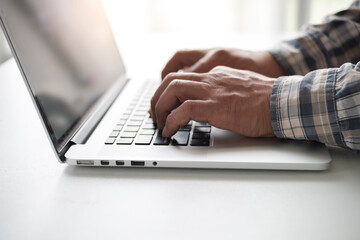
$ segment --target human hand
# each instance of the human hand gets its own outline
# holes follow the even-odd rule
[[[277,77],[285,75],[287,74],[269,52],[263,51],[255,52],[236,49],[232,49],[214,48],[215,49],[197,50],[186,50],[178,51],[167,63],[162,72],[162,78],[164,79],[166,75],[172,72],[177,72],[178,70],[182,70],[186,72],[192,72],[203,73],[209,71],[215,67],[220,65],[238,69],[253,71],[269,77]]]
[[[191,120],[202,122],[207,122],[216,127],[229,130],[245,136],[256,137],[267,137],[274,136],[273,130],[271,125],[270,110],[270,98],[272,89],[275,79],[254,72],[243,70],[238,70],[222,66],[214,67],[209,73],[171,73],[167,75],[155,93],[151,101],[151,115],[153,119],[163,131],[162,132],[163,137],[169,137],[176,133],[179,127],[185,125]]]

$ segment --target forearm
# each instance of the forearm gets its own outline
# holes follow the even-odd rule
[[[280,138],[285,138],[316,141],[330,145],[353,149],[360,150],[360,62],[355,65],[348,63],[343,65],[339,68],[324,69],[311,72],[304,76],[297,76],[281,77],[276,80],[272,90],[270,105],[271,109],[271,117],[273,129],[276,136]]]

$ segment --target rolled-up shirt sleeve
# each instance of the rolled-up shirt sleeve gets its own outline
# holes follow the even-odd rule
[[[272,90],[271,101],[271,116],[273,129],[276,136],[280,138],[285,138],[318,141],[329,145],[342,147],[356,150],[360,150],[360,19],[360,0],[356,0],[348,9],[339,12],[326,18],[323,24],[307,26],[303,35],[295,39],[282,42],[270,52],[289,76],[280,77],[276,80]]]
[[[339,67],[343,64],[348,62],[355,64],[360,61],[360,0],[357,0],[347,9],[327,17],[322,24],[306,26],[302,35],[292,40],[282,42],[273,49],[269,51],[272,55],[281,65],[288,75],[304,75],[311,71],[318,69]]]
[[[342,147],[360,151],[360,61],[357,64],[347,63],[338,68],[323,69],[312,71],[303,76],[298,75],[281,77],[276,80],[272,90],[270,105],[271,109],[271,117],[273,129],[276,136],[280,138],[287,138],[301,140],[308,140],[321,142],[329,145]]]

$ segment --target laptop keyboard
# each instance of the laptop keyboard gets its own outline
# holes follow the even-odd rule
[[[106,145],[146,145],[167,146],[171,145],[178,146],[209,146],[210,144],[211,126],[205,122],[196,122],[191,120],[188,124],[179,128],[178,132],[170,138],[163,138],[160,130],[158,130],[156,125],[151,118],[148,112],[150,108],[150,100],[153,94],[156,89],[157,85],[150,81],[147,81],[135,96],[125,111],[121,116],[111,132],[105,142]]]

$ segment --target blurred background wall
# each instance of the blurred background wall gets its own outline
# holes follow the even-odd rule
[[[284,34],[296,32],[303,24],[312,23],[319,23],[326,15],[348,7],[352,1],[348,0],[240,0],[132,0],[102,0],[110,21],[114,28],[120,29],[125,35],[129,34],[164,33],[182,33],[187,34],[216,32],[223,33],[239,32],[238,33]],[[1,30],[0,35],[0,63],[11,57],[11,54]]]

